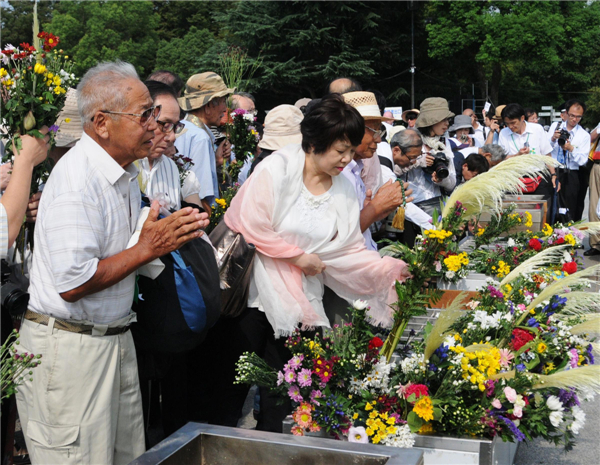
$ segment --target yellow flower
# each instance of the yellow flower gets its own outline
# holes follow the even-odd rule
[[[373,419],[377,418],[378,414],[377,411],[373,411],[369,414],[369,418],[372,419]]]
[[[8,74],[5,68],[0,68],[0,77],[4,77],[8,75]]]
[[[219,198],[217,199],[215,199],[215,201],[220,207],[225,208],[227,207],[227,203],[225,199]]]
[[[373,429],[369,428],[366,428],[366,432],[368,436],[372,436],[374,433]]]
[[[547,347],[547,345],[543,342],[539,342],[537,346],[537,352],[541,354],[542,353],[546,351]]]
[[[422,396],[417,402],[413,408],[413,410],[418,416],[426,421],[433,420],[433,406],[431,400],[429,396]]]
[[[394,425],[396,420],[394,417],[389,417],[386,422],[389,425]]]
[[[367,402],[365,406],[365,410],[368,411],[372,410],[373,409],[373,405],[372,407],[371,403]]]
[[[568,234],[564,236],[565,242],[569,243],[570,245],[575,246],[576,244],[576,240],[573,235],[569,233],[570,234]]]
[[[544,373],[546,373],[546,374],[554,370],[555,369],[555,365],[551,362],[550,362],[546,364],[544,368]]]
[[[533,224],[532,219],[532,215],[528,212],[526,211],[524,215],[526,219],[525,226],[528,228],[532,226]]]
[[[14,80],[10,79],[6,79],[8,80],[3,81],[3,85],[7,87],[9,87],[13,85],[14,84]]]
[[[499,261],[498,264],[498,268],[497,275],[500,279],[510,273],[510,266],[509,266],[503,261]]]
[[[39,63],[36,63],[34,67],[34,72],[38,74],[43,74],[45,73],[47,69],[46,66],[43,65]]]
[[[352,418],[354,419],[352,420],[356,420],[358,417],[359,416],[358,413],[354,413]]]
[[[57,75],[55,77],[54,75],[53,81],[54,85],[59,86],[60,86],[62,82],[61,78]]]
[[[68,59],[69,58],[68,54],[66,57],[65,55],[65,59]]]
[[[70,123],[71,121],[71,119],[69,118],[65,118],[65,123]]]
[[[481,228],[477,231],[476,235],[478,236],[482,236],[485,232],[485,228]]]
[[[421,428],[419,429],[418,433],[421,434],[433,433],[434,431],[434,430],[431,423],[428,422],[428,423],[423,424]]]

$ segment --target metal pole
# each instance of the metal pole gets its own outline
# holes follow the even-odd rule
[[[411,108],[415,108],[415,85],[414,78],[415,74],[414,51],[414,12],[413,1],[411,0]]]

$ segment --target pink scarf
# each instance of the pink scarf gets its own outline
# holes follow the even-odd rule
[[[283,240],[277,232],[278,228],[285,216],[300,194],[303,184],[303,174],[305,155],[300,145],[289,145],[271,155],[262,162],[236,195],[225,215],[224,220],[231,229],[242,234],[248,243],[253,243],[257,249],[253,270],[261,305],[277,337],[291,335],[300,323],[305,328],[329,325],[320,302],[311,304],[303,292],[303,281],[310,278],[304,276],[300,269],[280,259],[293,257],[303,254],[303,250]],[[391,326],[393,312],[389,306],[397,300],[395,289],[396,280],[403,282],[408,276],[406,263],[389,257],[381,257],[377,252],[366,249],[359,225],[359,207],[356,195],[349,181],[343,175],[332,178],[333,183],[331,191],[337,217],[338,233],[333,240],[314,251],[327,266],[323,274],[323,283],[349,302],[361,298],[368,301],[371,308],[369,315],[373,324]]]

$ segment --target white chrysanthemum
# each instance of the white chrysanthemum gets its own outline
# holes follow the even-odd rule
[[[515,239],[509,238],[507,242],[507,246],[510,247],[514,247],[516,244],[514,240]]]
[[[554,427],[558,427],[563,421],[563,412],[561,411],[554,411],[550,414],[549,418],[551,423]]]
[[[406,358],[401,361],[401,368],[402,372],[406,374],[410,374],[422,367],[424,367],[424,358],[423,354],[413,354]]]
[[[572,408],[572,412],[574,420],[570,427],[570,428],[574,434],[578,434],[583,427],[585,423],[586,417],[585,412],[577,405]]]
[[[410,432],[410,427],[407,425],[402,425],[397,427],[396,435],[389,435],[384,438],[381,442],[382,446],[383,445],[394,447],[407,448],[413,448],[415,441],[415,435]]]
[[[562,411],[563,409],[563,405],[560,400],[557,396],[552,395],[546,400],[546,404],[551,410],[556,411]]]

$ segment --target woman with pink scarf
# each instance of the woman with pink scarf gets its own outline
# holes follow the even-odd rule
[[[297,329],[310,330],[320,326],[330,327],[322,303],[324,284],[349,302],[360,298],[369,301],[371,323],[388,327],[392,321],[392,309],[388,306],[396,301],[395,281],[403,282],[408,276],[405,262],[388,257],[382,257],[366,248],[359,224],[359,203],[352,184],[340,173],[353,158],[355,149],[361,142],[365,133],[364,121],[357,110],[345,103],[336,93],[324,98],[310,110],[301,123],[302,144],[287,145],[264,160],[242,187],[226,213],[224,220],[231,229],[242,234],[247,242],[255,245],[257,251],[254,261],[247,310],[237,318],[220,321],[221,333],[228,335],[228,344],[235,338],[235,349],[230,344],[228,352],[237,352],[229,359],[235,361],[245,350],[256,352],[275,368],[280,369],[291,356],[284,346],[285,339]],[[281,432],[281,421],[291,409],[289,405],[277,406],[266,390],[261,390],[261,409],[257,429]],[[237,396],[228,388],[218,389],[224,397],[219,409],[227,402],[236,412],[228,420],[223,416],[215,422],[235,426],[248,389],[236,384]]]

